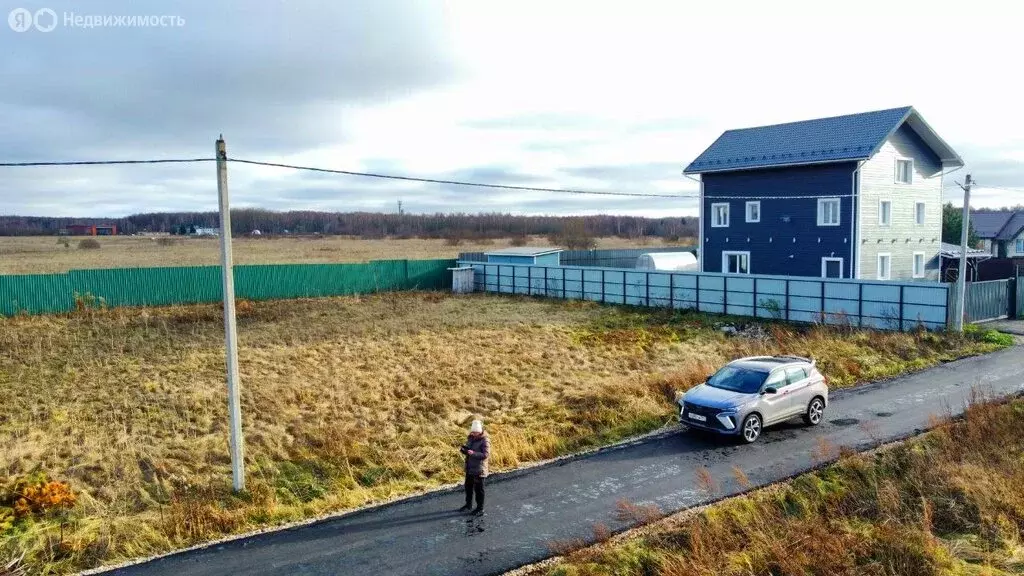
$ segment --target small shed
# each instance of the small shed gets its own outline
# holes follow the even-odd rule
[[[500,250],[485,253],[488,263],[499,264],[510,264],[544,266],[559,266],[562,249],[550,247],[511,247]]]
[[[691,252],[686,251],[682,252],[655,252],[642,254],[637,258],[636,269],[643,270],[699,271],[699,263],[697,257]]]

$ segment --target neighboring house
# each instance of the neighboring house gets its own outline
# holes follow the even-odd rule
[[[115,224],[103,225],[77,224],[73,224],[66,227],[65,232],[68,235],[83,235],[96,236],[117,235],[117,228]]]
[[[985,250],[997,258],[1024,258],[1024,211],[1018,211],[986,212],[980,211],[971,213],[970,217],[973,227]]]
[[[964,165],[955,151],[949,147],[912,107],[900,108],[784,124],[726,131],[684,170],[685,175],[699,174],[701,183],[700,258],[703,271],[889,280],[939,279],[942,211],[941,195],[943,175]]]

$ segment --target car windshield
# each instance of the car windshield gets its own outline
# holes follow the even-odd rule
[[[767,376],[766,372],[757,371],[733,366],[725,366],[718,371],[707,381],[707,385],[718,388],[732,391],[750,394],[758,393]]]

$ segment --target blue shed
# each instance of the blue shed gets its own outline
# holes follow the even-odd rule
[[[485,253],[488,263],[501,264],[535,265],[540,266],[559,266],[562,249],[549,247],[511,247],[500,250]]]

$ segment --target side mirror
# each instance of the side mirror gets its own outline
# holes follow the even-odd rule
[[[771,386],[764,388],[763,394],[775,394],[778,392],[777,388]]]

